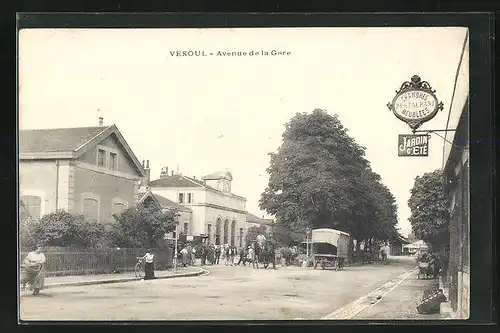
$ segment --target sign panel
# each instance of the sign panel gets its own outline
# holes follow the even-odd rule
[[[422,81],[420,77],[416,75],[414,75],[409,83],[408,81],[403,83],[400,90],[396,91],[396,95],[393,99],[392,102],[387,104],[388,108],[392,111],[397,118],[405,122],[414,130],[421,126],[423,123],[428,121],[435,117],[438,111],[443,109],[443,103],[439,102],[435,94],[435,90],[433,90],[428,82]]]
[[[398,146],[398,156],[428,156],[429,144],[429,134],[422,135],[407,134],[403,135],[399,135]]]

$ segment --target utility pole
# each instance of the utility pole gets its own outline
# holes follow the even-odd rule
[[[179,222],[176,222],[175,231],[175,237],[174,254],[174,269],[176,272],[177,268],[177,264],[178,248],[177,249],[178,243],[178,226]]]

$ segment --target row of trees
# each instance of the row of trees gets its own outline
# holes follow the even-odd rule
[[[158,207],[140,205],[136,207],[130,208],[115,216],[116,221],[106,225],[90,221],[82,215],[75,215],[62,210],[44,216],[38,221],[34,220],[26,211],[21,202],[20,217],[20,240],[22,248],[29,248],[37,244],[48,246],[77,247],[81,248],[118,247],[136,247],[140,248],[153,247],[163,238],[164,234],[174,230],[178,217],[178,212],[174,210],[163,212]]]
[[[369,245],[376,241],[387,241],[397,236],[397,207],[394,196],[382,182],[381,177],[372,170],[369,162],[365,157],[365,148],[356,143],[336,115],[329,115],[325,110],[317,109],[310,113],[297,114],[289,121],[282,136],[282,143],[277,152],[270,154],[270,164],[267,170],[270,176],[269,183],[262,195],[259,203],[261,208],[276,217],[277,223],[274,235],[280,243],[291,244],[303,241],[306,229],[327,227],[349,232],[358,245],[362,242]]]

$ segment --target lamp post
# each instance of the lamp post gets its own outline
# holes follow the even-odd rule
[[[179,222],[176,222],[175,231],[175,237],[174,254],[174,269],[176,272],[177,268],[177,264],[178,250],[177,245],[178,247],[178,228]]]

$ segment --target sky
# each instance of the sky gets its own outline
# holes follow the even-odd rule
[[[354,139],[366,148],[366,157],[396,198],[400,232],[405,236],[412,230],[407,218],[412,214],[407,205],[414,179],[418,175],[441,168],[443,139],[432,135],[428,157],[397,157],[398,134],[411,134],[409,126],[397,119],[387,107],[402,83],[416,74],[431,84],[444,107],[434,119],[423,125],[420,129],[445,129],[456,73],[466,29],[447,27],[443,28],[361,28],[211,29],[22,29],[19,36],[19,127],[25,129],[96,126],[101,115],[105,125],[116,124],[139,160],[150,160],[152,179],[158,178],[162,167],[177,170],[184,175],[199,178],[215,171],[228,169],[233,175],[232,192],[247,198],[247,210],[252,214],[269,216],[258,208],[258,201],[268,182],[269,153],[276,151],[280,144],[285,123],[297,113],[310,112],[317,107],[337,115]],[[288,51],[289,55],[217,56],[217,52],[248,52],[253,51]],[[175,57],[171,51],[194,50],[205,51],[206,57]]]

